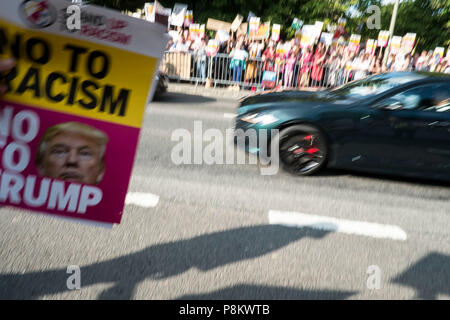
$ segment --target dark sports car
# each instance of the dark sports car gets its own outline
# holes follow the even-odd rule
[[[300,175],[311,175],[325,166],[425,178],[450,180],[450,75],[434,73],[404,72],[396,72],[376,75],[360,80],[351,82],[336,89],[315,92],[297,91],[275,92],[246,97],[242,100],[238,109],[235,128],[236,136],[255,128],[257,135],[263,129],[278,129],[279,133],[274,136],[268,132],[268,143],[274,143],[276,137],[277,147],[281,166],[293,173]],[[261,140],[259,137],[254,149],[245,144],[246,151],[260,153]]]

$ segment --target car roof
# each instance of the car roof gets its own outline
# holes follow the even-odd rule
[[[387,78],[408,78],[412,80],[410,81],[419,80],[426,80],[424,79],[435,80],[439,79],[446,80],[450,80],[450,74],[440,73],[436,72],[410,71],[399,71],[401,72],[396,72],[382,73],[374,76],[374,77]]]

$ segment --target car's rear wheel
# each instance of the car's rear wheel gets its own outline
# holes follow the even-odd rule
[[[279,152],[280,162],[283,168],[287,171],[294,174],[304,176],[313,174],[323,168],[327,159],[327,144],[325,136],[318,128],[310,125],[295,125],[282,130],[279,135]]]

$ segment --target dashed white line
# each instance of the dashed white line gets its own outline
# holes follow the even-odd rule
[[[330,217],[313,215],[295,212],[289,212],[270,210],[269,213],[269,223],[294,227],[305,227],[327,231],[366,236],[377,238],[385,238],[403,241],[407,239],[407,234],[400,227],[393,225],[389,225],[341,219]]]
[[[223,117],[228,119],[232,119],[236,117],[236,114],[232,113],[224,113]]]
[[[159,201],[159,197],[160,196],[149,193],[129,192],[126,197],[125,203],[129,205],[135,205],[140,206],[145,208],[156,207]]]

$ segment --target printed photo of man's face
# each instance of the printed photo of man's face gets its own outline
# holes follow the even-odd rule
[[[41,140],[36,161],[38,167],[38,171],[41,176],[60,179],[68,181],[94,185],[99,183],[102,179],[105,171],[104,160],[104,155],[108,138],[104,132],[89,126],[80,123],[72,122],[68,122],[51,127],[46,131]]]

